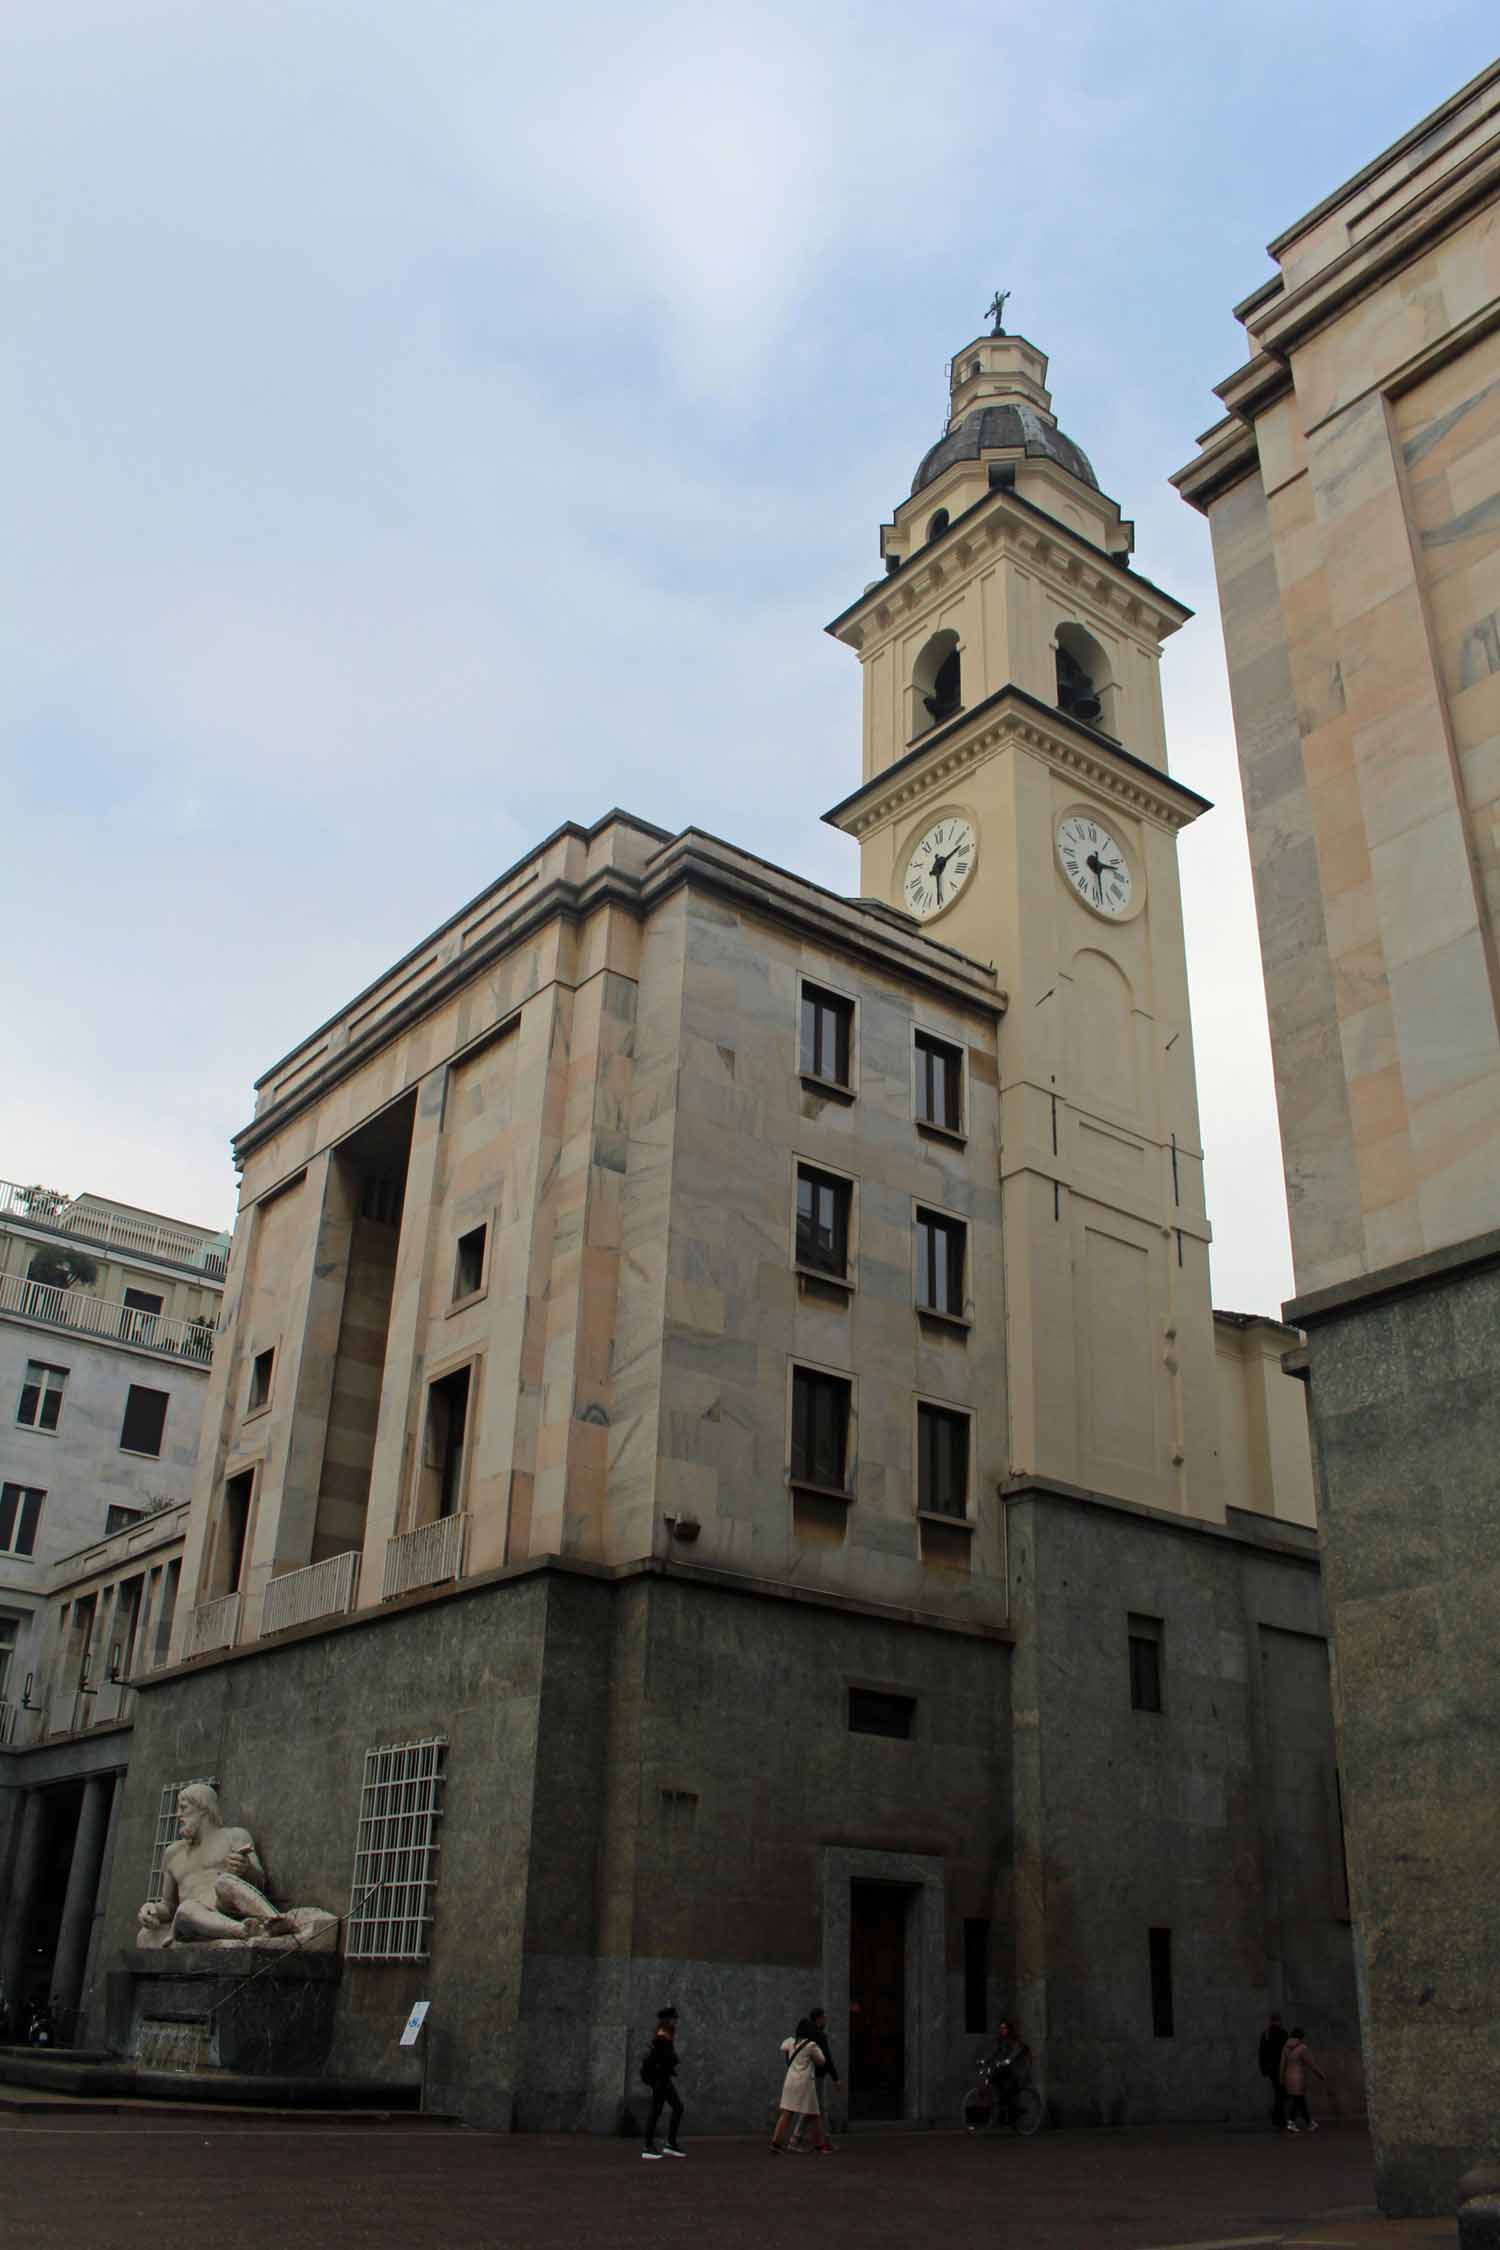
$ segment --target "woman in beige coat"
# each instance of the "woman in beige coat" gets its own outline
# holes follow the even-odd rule
[[[809,2019],[801,2018],[795,2032],[780,2045],[788,2063],[780,2096],[779,2111],[770,2146],[775,2152],[783,2152],[789,2130],[797,2120],[812,2131],[818,2154],[832,2153],[822,2120],[816,2072],[823,2055]]]
[[[1309,2111],[1306,2089],[1308,2070],[1326,2083],[1326,2076],[1313,2059],[1301,2027],[1295,2027],[1283,2048],[1280,2061],[1281,2082],[1287,2097],[1287,2131],[1295,2133],[1304,2129],[1315,2132],[1318,2128]]]

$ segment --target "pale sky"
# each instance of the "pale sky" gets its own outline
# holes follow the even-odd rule
[[[260,1071],[558,823],[622,805],[671,829],[695,823],[838,890],[856,888],[855,850],[818,817],[858,781],[859,665],[821,629],[880,570],[876,536],[944,422],[946,359],[979,332],[994,288],[1012,290],[1007,322],[1049,353],[1056,412],[1137,527],[1136,566],[1198,610],[1164,661],[1173,770],[1217,803],[1181,847],[1218,1304],[1274,1311],[1291,1282],[1260,973],[1207,529],[1165,484],[1217,413],[1211,387],[1246,356],[1230,307],[1270,272],[1262,245],[1488,62],[1493,0],[1379,11],[1355,0],[1272,0],[1249,16],[1209,5],[780,5],[480,5],[477,0],[8,0],[0,100],[0,228],[7,250],[0,403],[9,430],[0,707],[0,895],[11,964],[0,1086],[0,1177],[98,1192],[227,1226],[236,1194],[228,1147]]]

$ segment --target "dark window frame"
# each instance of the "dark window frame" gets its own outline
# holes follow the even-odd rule
[[[795,1215],[794,1262],[799,1266],[842,1282],[849,1279],[853,1205],[853,1180],[799,1159],[795,1171]],[[829,1207],[826,1222],[819,1206]],[[808,1190],[807,1207],[804,1211],[804,1189]],[[826,1246],[817,1238],[827,1235]]]
[[[148,1385],[129,1383],[118,1442],[118,1449],[145,1458],[160,1459],[172,1394]],[[131,1438],[137,1439],[151,1435],[149,1424],[155,1417],[155,1443],[127,1442]],[[153,1401],[150,1407],[140,1402]],[[144,1421],[148,1427],[138,1426]]]
[[[929,1206],[918,1205],[915,1214],[916,1248],[916,1299],[918,1310],[955,1320],[963,1320],[967,1274],[968,1222]]]
[[[853,1094],[853,1062],[855,1047],[855,1000],[812,982],[803,981],[800,993],[799,1022],[799,1074]]]
[[[963,1921],[963,1970],[965,2035],[986,2034],[989,2029],[988,1994],[992,1926],[990,1917],[965,1917]]]
[[[451,1304],[457,1305],[468,1301],[484,1292],[487,1280],[487,1268],[489,1223],[484,1221],[459,1236],[456,1243]]]
[[[1157,2038],[1173,2038],[1175,2034],[1175,2017],[1172,1958],[1172,1930],[1165,1927],[1151,1927],[1148,1931],[1148,1953],[1151,1989],[1152,2035]]]
[[[968,1521],[972,1466],[972,1416],[969,1411],[921,1399],[917,1400],[918,1508],[921,1513],[941,1516],[955,1522]],[[943,1491],[950,1488],[956,1468],[960,1505],[944,1505]]]
[[[250,1366],[246,1414],[261,1412],[271,1404],[276,1348],[272,1346],[254,1354]]]
[[[47,1488],[36,1488],[10,1481],[0,1482],[0,1555],[13,1559],[32,1559],[35,1554],[36,1539]]]
[[[846,1731],[876,1736],[884,1739],[909,1741],[914,1738],[918,1698],[904,1691],[849,1684],[846,1691]]]
[[[853,1377],[816,1367],[793,1365],[790,1408],[791,1426],[789,1482],[846,1497],[851,1489],[851,1436],[853,1425]]]
[[[1164,1629],[1162,1620],[1140,1613],[1128,1613],[1127,1634],[1131,1706],[1133,1710],[1155,1715],[1164,1714]]]
[[[964,1048],[919,1029],[914,1034],[914,1090],[916,1123],[961,1138],[965,1133],[964,1104]]]
[[[61,1407],[70,1369],[51,1363],[27,1359],[16,1416],[16,1426],[47,1434],[55,1434],[60,1420]],[[41,1380],[35,1383],[31,1378],[33,1369],[39,1372]],[[46,1412],[50,1401],[53,1408],[49,1419]],[[61,1378],[54,1384],[47,1382],[49,1377]],[[27,1413],[28,1396],[32,1411]]]

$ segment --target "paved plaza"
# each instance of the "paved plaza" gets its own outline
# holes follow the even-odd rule
[[[689,2140],[687,2162],[643,2164],[634,2142],[583,2137],[490,2135],[412,2120],[298,2119],[126,2109],[109,2113],[52,2105],[0,2111],[6,2240],[36,2250],[322,2250],[438,2250],[553,2250],[577,2244],[650,2245],[652,2250],[765,2250],[766,2244],[815,2239],[822,2250],[911,2250],[931,2242],[1025,2250],[1203,2250],[1228,2244],[1279,2244],[1329,2214],[1352,2218],[1372,2207],[1370,2150],[1362,2128],[1335,2125],[1308,2139],[1205,2128],[973,2137],[954,2132],[854,2134],[832,2158],[771,2156],[758,2137]],[[1363,2238],[1336,2222],[1317,2231],[1328,2244]]]

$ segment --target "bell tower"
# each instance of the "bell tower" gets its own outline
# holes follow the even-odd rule
[[[998,325],[953,358],[948,422],[880,536],[884,571],[827,629],[860,657],[864,684],[862,785],[824,817],[859,841],[862,895],[907,913],[935,941],[995,966],[1009,997],[1000,1042],[1010,1469],[1160,1508],[1222,1521],[1215,1350],[1176,836],[1208,803],[1168,774],[1159,674],[1160,645],[1191,613],[1132,568],[1133,529],[1053,415],[1044,353]]]

